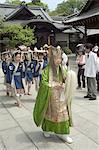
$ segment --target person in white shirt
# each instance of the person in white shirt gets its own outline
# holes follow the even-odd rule
[[[85,50],[86,54],[85,59],[85,77],[87,77],[87,95],[83,97],[85,98],[89,98],[89,100],[96,100],[96,79],[97,65],[97,56],[93,51],[92,53],[92,49],[93,45],[89,43],[88,42],[85,46]]]

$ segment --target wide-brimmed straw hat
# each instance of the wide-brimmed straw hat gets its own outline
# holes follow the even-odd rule
[[[83,44],[79,44],[75,47],[80,47],[85,46]]]
[[[25,45],[21,45],[17,47],[21,48],[19,49],[21,50],[24,51],[22,50],[27,50],[27,47]]]
[[[13,51],[12,55],[15,55],[17,53],[21,54],[22,52],[20,50],[17,50]]]
[[[50,47],[46,44],[44,44],[43,48],[48,48]]]
[[[32,52],[37,52],[38,51],[37,47],[34,47],[34,51]]]
[[[5,51],[0,54],[5,55],[9,53],[9,51]]]
[[[45,53],[47,51],[43,50],[36,50],[37,53]]]

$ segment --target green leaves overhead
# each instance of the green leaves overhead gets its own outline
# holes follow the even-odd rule
[[[30,29],[32,28],[25,26],[27,27],[23,27],[20,25],[13,25],[15,24],[11,25],[4,24],[4,25],[1,29],[1,25],[0,28],[0,35],[4,37],[4,36],[9,38],[8,48],[9,47],[15,47],[15,45],[19,44],[17,43],[22,43],[27,46],[33,44],[37,43],[36,42],[36,40],[34,34],[34,29]]]
[[[31,0],[31,2],[27,2],[23,0],[23,4],[25,4],[33,6],[41,6],[45,8],[47,11],[48,9],[48,5],[45,3],[41,2],[41,0]],[[6,0],[6,2],[4,3],[13,4],[20,5],[22,2],[22,0]]]
[[[53,16],[56,15],[67,15],[65,16],[75,13],[77,11],[81,10],[82,6],[83,7],[87,0],[68,0],[66,1],[61,2],[63,3],[58,4],[56,9],[54,9],[56,10],[49,13],[49,14]]]
[[[20,4],[22,2],[19,0],[6,0],[5,3],[12,4]]]

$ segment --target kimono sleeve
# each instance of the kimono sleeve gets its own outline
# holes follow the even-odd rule
[[[43,72],[42,75],[42,79],[41,81],[39,90],[37,95],[36,102],[34,107],[33,114],[34,121],[37,126],[40,126],[42,123],[48,106],[48,103],[50,95],[50,87],[48,86],[49,76],[49,70],[47,66],[46,68]]]

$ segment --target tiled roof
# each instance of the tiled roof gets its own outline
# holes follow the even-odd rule
[[[23,25],[30,22],[44,22],[44,21],[48,23],[48,21],[51,25],[52,23],[54,27],[60,30],[63,30],[69,27],[65,25],[62,23],[63,22],[52,20],[54,19],[50,17],[47,13],[42,7],[29,6],[23,5],[19,6],[13,5],[4,4],[0,4],[0,10],[1,18],[5,18],[6,21],[10,23],[14,23],[15,25],[15,23],[19,24],[23,24]],[[39,16],[42,17],[38,19],[38,18],[33,19],[33,18],[29,20],[16,20],[12,18],[19,13],[20,13],[20,10],[24,9],[25,7],[26,11],[31,12],[29,13],[35,16]]]
[[[80,22],[84,20],[85,21],[88,19],[98,16],[99,16],[99,1],[93,0],[88,0],[86,3],[86,4],[78,14],[77,16],[76,14],[76,16],[69,19],[70,18],[65,18],[64,21],[65,24],[71,24],[80,25],[82,23],[83,25],[83,22]]]
[[[7,18],[7,19],[12,16],[19,11],[22,7],[26,7],[26,6],[22,5],[22,6],[15,5],[1,4],[0,5],[0,16],[3,20],[3,18]],[[41,17],[45,20],[47,20],[52,21],[51,17],[42,9],[44,8],[37,6],[39,7],[35,6],[27,6],[27,7],[28,10],[32,13],[37,16],[37,15],[41,15]]]

